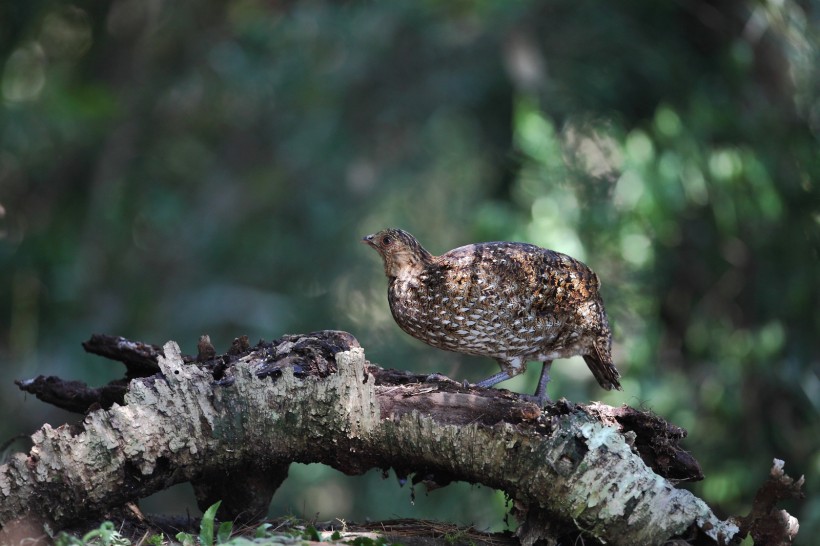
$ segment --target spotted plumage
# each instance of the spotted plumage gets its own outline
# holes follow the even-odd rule
[[[502,371],[477,384],[483,387],[489,387],[524,372],[527,361],[542,361],[544,365],[535,398],[541,406],[549,400],[546,390],[552,359],[581,355],[600,385],[606,389],[620,389],[619,374],[611,361],[611,332],[599,292],[599,278],[586,265],[566,255],[525,243],[497,242],[472,244],[457,248],[439,256],[431,255],[410,233],[397,229],[386,229],[362,239],[381,255],[389,282],[388,301],[395,321],[408,334],[435,347],[456,352],[495,358]]]

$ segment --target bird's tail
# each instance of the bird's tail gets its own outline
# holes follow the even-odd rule
[[[609,390],[615,389],[622,390],[619,380],[620,374],[612,362],[608,341],[600,340],[593,344],[593,354],[582,355],[590,370],[598,382],[604,389]]]

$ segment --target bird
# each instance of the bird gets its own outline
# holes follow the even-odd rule
[[[490,242],[470,244],[456,248],[438,256],[427,251],[412,234],[400,229],[387,228],[362,238],[362,242],[376,250],[382,259],[388,282],[388,302],[394,320],[404,332],[434,347],[454,352],[494,358],[502,370],[474,385],[489,388],[524,372],[528,361],[541,361],[543,365],[535,394],[522,396],[544,407],[551,402],[547,388],[552,360],[581,355],[600,386],[607,390],[622,389],[619,381],[620,375],[611,358],[612,335],[601,296],[599,277],[585,264],[567,255],[526,243],[512,242]]]

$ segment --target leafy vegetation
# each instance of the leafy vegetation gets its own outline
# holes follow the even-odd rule
[[[229,521],[221,522],[216,528],[215,515],[222,501],[218,501],[209,507],[205,512],[202,517],[200,525],[200,533],[198,537],[198,542],[199,546],[214,546],[214,544],[228,544],[233,528],[233,522]],[[188,533],[181,532],[176,535],[177,540],[184,546],[193,546],[198,543],[194,536]]]
[[[198,537],[183,532],[176,534],[176,539],[184,546],[208,546],[221,545],[225,546],[286,545],[298,544],[305,541],[316,542],[326,541],[313,525],[294,527],[284,532],[269,523],[263,523],[256,528],[253,538],[249,538],[243,534],[231,535],[234,529],[233,522],[225,521],[216,526],[215,515],[221,503],[221,500],[208,508],[203,515],[200,526],[200,533]],[[364,536],[358,536],[350,540],[342,540],[342,536],[337,530],[330,535],[330,540],[354,546],[390,546],[384,536],[376,539]],[[393,546],[402,546],[398,544]]]
[[[75,537],[65,532],[61,532],[55,537],[54,542],[56,546],[131,546],[131,542],[119,533],[112,522],[106,521],[101,524],[99,528],[90,531],[80,538]]]

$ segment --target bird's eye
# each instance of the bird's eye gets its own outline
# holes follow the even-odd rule
[[[392,238],[389,236],[384,236],[382,239],[382,245],[386,246],[390,244],[392,242]]]

